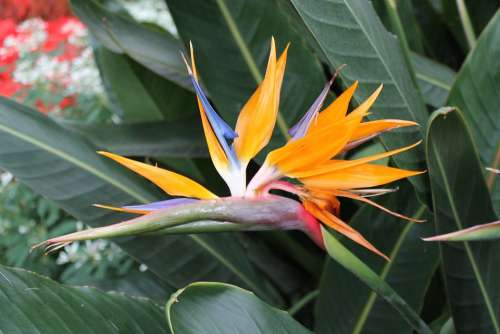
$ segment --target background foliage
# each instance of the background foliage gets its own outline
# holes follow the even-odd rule
[[[421,239],[499,220],[500,180],[492,171],[500,167],[500,17],[498,0],[373,0],[270,0],[175,0],[157,1],[71,0],[71,10],[82,23],[78,41],[61,35],[60,25],[38,21],[25,22],[26,29],[39,25],[59,32],[56,48],[41,37],[28,49],[21,48],[23,30],[3,21],[0,55],[0,92],[12,99],[0,98],[0,167],[3,171],[0,206],[0,298],[14,306],[1,308],[0,332],[38,331],[44,333],[103,331],[107,332],[244,333],[500,333],[500,285],[499,280],[500,240],[427,243]],[[104,226],[127,216],[92,208],[92,203],[133,204],[164,198],[155,187],[94,153],[101,148],[184,173],[220,194],[228,194],[207,157],[195,99],[179,54],[192,40],[204,86],[219,113],[233,125],[240,108],[262,78],[271,35],[276,38],[279,51],[292,42],[281,99],[280,118],[269,150],[285,141],[284,131],[304,113],[336,68],[347,63],[330,91],[330,100],[355,80],[361,82],[352,106],[359,104],[382,82],[385,88],[368,118],[395,118],[417,121],[421,127],[387,134],[359,148],[347,158],[399,147],[424,139],[419,148],[382,163],[404,168],[427,169],[426,175],[396,184],[399,190],[376,200],[392,210],[427,221],[423,225],[403,222],[370,207],[343,200],[341,216],[392,258],[388,263],[326,229],[327,254],[298,232],[279,232],[202,234],[128,238],[71,245],[49,258],[27,253],[30,244],[86,226]],[[47,84],[46,69],[35,76],[39,64],[49,56],[57,60],[54,73],[69,74],[77,58],[88,62],[89,86],[66,84]],[[21,267],[52,277],[57,283],[32,273],[11,267]],[[103,291],[60,284],[95,285]],[[69,45],[79,52],[64,60]],[[262,160],[259,156],[249,169],[252,174]],[[31,74],[32,81],[19,81]],[[57,70],[65,60],[65,70]]]

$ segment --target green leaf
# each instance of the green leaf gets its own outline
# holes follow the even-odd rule
[[[445,105],[449,93],[455,78],[456,73],[448,67],[416,53],[412,53],[411,56],[412,63],[414,67],[418,85],[427,104],[435,108],[439,108]]]
[[[114,111],[126,122],[169,120],[174,120],[189,117],[197,113],[196,99],[193,93],[163,78],[125,55],[115,53],[100,46],[94,46],[94,52],[97,64],[108,95],[113,105],[117,106]]]
[[[160,121],[162,122],[147,122],[131,124],[85,124],[78,122],[74,122],[63,120],[57,120],[60,124],[69,129],[84,136],[97,147],[122,155],[129,156],[156,156],[181,157],[207,157],[208,153],[203,135],[203,131],[197,117],[194,117],[189,119],[172,122]]]
[[[500,239],[500,221],[490,223],[477,225],[464,229],[458,231],[436,236],[424,239],[427,241],[480,241],[496,239]]]
[[[119,293],[104,293],[93,288],[85,287],[72,287],[59,284],[45,277],[20,269],[16,269],[0,266],[0,302],[3,306],[0,315],[0,332],[5,333],[119,333],[170,333],[164,318],[162,310],[159,306],[146,299],[131,298]]]
[[[466,60],[459,72],[448,99],[448,104],[460,108],[471,129],[473,137],[478,146],[481,161],[484,167],[500,168],[500,115],[498,107],[500,103],[500,65],[498,61],[500,54],[500,11],[498,11],[488,26],[480,37],[476,46]],[[487,184],[490,191],[497,214],[500,214],[500,177],[496,174],[483,171],[487,173]]]
[[[9,171],[37,192],[54,201],[73,216],[93,227],[106,225],[124,220],[131,216],[92,207],[93,203],[111,204],[118,206],[150,202],[166,197],[135,174],[95,153],[96,148],[80,137],[58,125],[43,114],[4,98],[0,99],[0,168]],[[243,283],[258,293],[273,300],[279,300],[275,293],[257,273],[248,259],[243,243],[239,241],[243,236],[220,234],[219,235],[173,236],[122,239],[117,243],[134,257],[147,266],[166,283],[176,288],[183,286],[195,280],[206,279]]]
[[[432,333],[430,329],[414,310],[408,305],[406,301],[385,282],[383,278],[376,273],[348,249],[325,228],[322,228],[325,243],[327,251],[331,258],[353,274],[392,306],[414,330],[420,333]]]
[[[71,0],[71,7],[73,11],[78,17],[88,28],[94,37],[108,49],[116,53],[125,54],[151,70],[179,85],[192,90],[185,67],[180,56],[183,47],[176,38],[166,31],[161,31],[157,29],[151,29],[134,21],[130,18],[109,11],[94,0]]]
[[[438,3],[442,0],[419,0],[417,1],[412,1],[415,15],[424,38],[424,43],[426,54],[432,58],[455,69],[460,66],[465,56],[461,47],[455,39],[452,33],[447,26],[448,17],[444,16],[441,10],[436,3]]]
[[[370,2],[362,0],[348,0],[334,1],[330,0],[306,1],[291,0],[307,28],[316,41],[316,46],[326,58],[330,67],[335,68],[344,63],[348,65],[339,76],[345,85],[351,85],[355,80],[359,80],[360,85],[354,97],[355,103],[359,104],[370,95],[380,84],[384,84],[384,89],[368,117],[373,119],[390,118],[411,120],[421,124],[426,123],[427,115],[425,105],[420,97],[411,77],[398,41],[385,29],[373,8]],[[381,137],[384,145],[390,149],[407,145],[414,143],[423,137],[421,129],[415,127],[405,131],[386,134]],[[419,147],[393,159],[399,167],[414,169],[422,168],[424,159],[423,149]],[[411,182],[415,185],[425,201],[426,190],[425,178],[412,178]]]
[[[444,15],[446,19],[445,23],[448,25],[455,38],[462,46],[464,50],[468,50],[467,40],[463,23],[460,17],[460,13],[458,5],[458,2],[462,2],[466,9],[470,20],[470,28],[476,36],[480,34],[500,6],[500,0],[441,0]]]
[[[397,30],[391,23],[388,11],[387,6],[394,5],[400,19],[404,24],[402,27],[410,49],[417,52],[424,53],[423,36],[414,13],[415,11],[413,2],[405,0],[374,0],[373,4],[376,11],[386,28],[396,35],[398,35]]]
[[[148,270],[144,272],[134,269],[125,274],[117,277],[107,278],[96,282],[92,284],[101,290],[119,292],[136,297],[144,297],[163,304],[176,289],[158,280],[156,276]]]
[[[491,203],[476,149],[470,132],[464,118],[458,110],[451,108],[441,108],[432,115],[427,129],[426,150],[433,197],[434,216],[438,235],[470,227],[479,224],[497,220]],[[500,259],[500,241],[472,243],[440,243],[447,292],[457,332],[492,333],[500,333],[499,321],[500,309],[500,271],[493,269]]]
[[[190,0],[166,0],[180,36],[185,43],[192,41],[196,57],[199,74],[218,110],[228,123],[233,125],[241,108],[251,95],[261,80],[267,63],[271,38],[275,36],[279,53],[289,41],[291,45],[288,55],[287,67],[282,90],[280,105],[280,112],[286,124],[279,123],[281,134],[276,131],[274,145],[283,143],[284,125],[290,126],[303,115],[320,92],[326,81],[320,64],[309,49],[305,47],[302,36],[294,30],[283,4],[276,0],[208,0],[204,1]]]
[[[350,241],[348,249],[377,274],[377,279],[386,282],[416,313],[421,309],[431,279],[437,267],[439,260],[437,246],[421,242],[422,237],[434,234],[433,224],[429,222],[418,224],[409,222],[390,216],[375,207],[363,206],[350,221],[350,224],[378,248],[390,257],[391,261],[387,262]],[[320,293],[316,307],[316,333],[320,334],[333,333],[337,334],[348,333],[413,333],[412,328],[384,299],[380,297],[360,280],[353,277],[354,272],[340,264],[330,260],[327,264],[321,280]],[[427,218],[425,207],[417,201],[411,187],[405,182],[397,193],[389,195],[380,204],[394,211],[409,215],[414,218]]]
[[[284,311],[273,308],[258,298],[252,293],[235,286],[219,283],[208,283],[202,282],[192,284],[172,295],[166,306],[167,321],[172,333],[187,334],[226,334],[240,333],[265,334],[269,333],[278,334],[310,334],[311,332],[305,328]]]

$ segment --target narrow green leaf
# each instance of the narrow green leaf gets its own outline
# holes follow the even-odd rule
[[[98,333],[155,333],[170,333],[164,319],[162,309],[157,305],[146,299],[131,298],[119,293],[104,293],[93,288],[85,287],[72,287],[59,284],[45,277],[20,269],[16,269],[0,266],[0,303],[3,307],[0,313],[0,332],[5,333],[73,333],[77,334]]]
[[[464,229],[458,231],[436,236],[423,239],[429,241],[479,241],[496,239],[500,239],[500,221],[490,223],[477,225]]]
[[[496,220],[494,212],[473,139],[464,118],[458,110],[451,108],[441,108],[432,115],[427,129],[426,150],[433,197],[434,217],[438,234],[443,234],[471,227],[475,225]],[[447,292],[457,332],[492,333],[500,333],[499,321],[500,311],[500,271],[491,269],[500,261],[500,241],[471,243],[440,243]]]
[[[500,0],[441,0],[444,17],[446,17],[446,23],[458,42],[460,43],[465,50],[471,49],[471,46],[473,46],[475,37],[480,34],[483,29],[494,15],[500,6]]]
[[[327,251],[330,257],[357,277],[371,289],[388,302],[405,320],[413,329],[419,333],[426,333],[431,334],[432,332],[422,319],[418,315],[399,294],[394,291],[382,278],[356,256],[352,253],[326,229],[322,228],[323,234]]]
[[[477,45],[468,57],[459,72],[448,99],[448,105],[455,106],[461,110],[471,129],[473,137],[478,146],[481,161],[484,167],[500,168],[500,111],[498,107],[500,103],[500,65],[497,61],[500,57],[500,11],[497,12],[490,23],[484,30],[479,39]],[[487,184],[490,191],[497,214],[500,214],[500,178],[497,174],[481,170],[487,173]]]
[[[232,285],[217,283],[208,283],[203,282],[192,284],[172,295],[166,306],[166,315],[168,324],[172,333],[185,334],[230,334],[239,333],[266,334],[270,333],[277,334],[310,334],[312,333],[296,321],[286,312],[273,308],[258,298],[252,293]]]
[[[455,78],[456,73],[448,67],[416,53],[412,53],[411,56],[412,63],[415,69],[418,85],[427,104],[435,108],[439,108],[445,105],[450,90]]]
[[[424,125],[427,118],[427,113],[424,102],[420,97],[417,89],[411,78],[399,42],[384,27],[373,8],[370,2],[362,0],[331,0],[307,1],[291,0],[305,25],[316,42],[316,46],[325,57],[330,67],[335,68],[345,63],[347,67],[343,69],[340,77],[345,86],[352,84],[355,80],[359,80],[360,85],[354,97],[355,102],[359,104],[370,95],[379,84],[384,84],[384,90],[373,107],[373,111],[368,117],[373,119],[390,118],[411,120]],[[423,137],[421,129],[416,127],[402,132],[386,134],[381,137],[384,145],[391,149],[414,143]],[[424,156],[423,149],[419,147],[393,159],[399,167],[413,169],[423,168]],[[426,202],[426,181],[423,177],[410,180],[417,188],[422,200]]]
[[[350,219],[350,224],[378,248],[390,257],[391,261],[387,262],[368,251],[351,242],[347,245],[350,250],[397,293],[417,312],[421,309],[431,280],[439,261],[437,245],[427,245],[421,241],[422,237],[434,235],[434,228],[432,222],[417,224],[403,221],[387,214],[376,208],[364,206]],[[394,308],[361,281],[354,278],[352,272],[331,259],[327,264],[321,280],[319,296],[315,311],[316,317],[316,333],[321,334],[385,333],[412,334],[413,329],[397,312]],[[402,213],[418,219],[428,218],[424,207],[417,201],[410,185],[404,182],[396,193],[385,195],[380,204],[394,211]]]

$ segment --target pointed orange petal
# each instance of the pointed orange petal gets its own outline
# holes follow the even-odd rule
[[[335,190],[331,192],[336,196],[350,198],[356,200],[364,202],[377,208],[389,214],[399,218],[414,222],[421,223],[426,221],[409,217],[390,210],[379,204],[369,199],[347,191]]]
[[[92,205],[99,208],[101,208],[115,211],[122,212],[136,214],[147,214],[151,212],[153,211],[146,210],[128,209],[129,208],[117,207],[112,206],[97,204]]]
[[[390,260],[387,256],[380,251],[368,241],[357,231],[337,217],[329,212],[320,209],[307,200],[304,204],[305,209],[322,222],[326,225],[357,243],[364,247],[388,261]]]
[[[353,160],[330,160],[322,164],[317,166],[310,169],[299,172],[293,174],[293,176],[297,178],[301,178],[333,172],[363,164],[374,161],[382,159],[390,156],[398,154],[415,147],[421,143],[421,141],[416,143],[408,146],[377,154]]]
[[[236,126],[236,131],[238,135],[234,142],[234,148],[239,159],[246,165],[261,149],[267,145],[272,135],[278,113],[280,92],[286,64],[288,45],[276,64],[275,45],[273,38],[265,77],[260,85],[241,110]]]
[[[359,127],[354,131],[353,135],[345,149],[347,151],[375,137],[384,132],[390,131],[397,128],[413,126],[418,126],[418,123],[411,121],[391,119],[385,119],[383,120],[379,120],[361,123]]]
[[[349,105],[351,99],[358,85],[358,81],[356,81],[339,96],[326,108],[318,115],[316,122],[311,125],[311,129],[314,129],[316,127],[326,126],[342,120],[345,116],[347,112]]]
[[[346,116],[346,118],[355,117],[362,117],[366,115],[382,91],[383,85],[381,84],[369,97],[354,110]]]
[[[424,173],[420,171],[412,171],[379,165],[371,164],[363,164],[328,173],[302,178],[300,180],[305,186],[324,189],[339,189],[343,190],[350,189],[374,187],[389,183],[397,180]]]
[[[223,175],[228,170],[229,166],[229,161],[214,132],[207,117],[206,112],[201,101],[197,95],[197,101],[199,109],[202,122],[203,129],[209,152],[211,159],[219,174]],[[194,78],[198,81],[198,78],[193,49],[191,42],[190,45],[191,69]]]
[[[192,197],[202,199],[210,199],[217,198],[217,196],[196,182],[186,177],[176,173],[160,168],[136,161],[114,154],[107,152],[97,152],[100,154],[112,159],[154,183],[168,194],[176,196]]]
[[[289,176],[293,176],[293,173],[309,169],[316,165],[327,161],[342,150],[351,136],[353,131],[359,124],[361,117],[358,117],[330,125],[307,133],[307,135],[299,139],[287,142],[287,144],[269,153],[266,159],[266,163],[272,166],[276,166],[282,173]]]

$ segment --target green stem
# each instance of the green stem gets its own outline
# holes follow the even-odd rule
[[[476,37],[468,12],[467,8],[464,2],[464,0],[456,0],[456,3],[460,18],[461,22],[469,48],[471,51],[473,49],[476,43]]]
[[[302,308],[308,304],[313,300],[318,297],[319,293],[319,289],[318,289],[311,291],[305,295],[289,308],[288,313],[292,316],[299,312]]]
[[[397,7],[396,0],[384,0],[384,2],[389,18],[391,26],[394,32],[397,36],[402,49],[404,58],[409,70],[412,79],[415,85],[417,85],[417,80],[413,66],[410,57],[410,50],[408,42],[400,19],[397,11]]]

